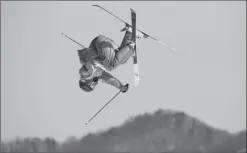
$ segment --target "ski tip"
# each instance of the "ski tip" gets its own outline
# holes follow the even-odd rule
[[[91,6],[100,7],[99,5],[98,5],[93,5]]]
[[[130,8],[131,12],[136,13],[134,10],[135,9]]]
[[[88,125],[89,122],[86,122],[85,125]]]

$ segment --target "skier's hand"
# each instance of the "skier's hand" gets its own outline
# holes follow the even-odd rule
[[[147,38],[147,35],[137,30],[136,31],[136,38],[138,39]],[[132,33],[132,27],[128,26],[125,26],[124,28],[120,30],[121,32],[126,31],[128,31]]]
[[[98,82],[99,78],[98,77],[94,77],[93,80],[93,82]]]
[[[147,38],[147,35],[143,33],[138,30],[136,30],[136,38],[138,39]],[[128,31],[132,33],[132,28],[130,27],[126,27],[121,30],[122,31]]]
[[[122,86],[121,91],[124,93],[128,91],[129,86],[128,82],[126,85]]]
[[[138,31],[136,31],[136,38],[138,39],[147,38],[149,36],[145,34]]]
[[[134,48],[135,44],[135,42],[131,42],[129,45],[133,48]]]
[[[145,35],[137,30],[136,33],[136,38],[139,39],[145,38]]]

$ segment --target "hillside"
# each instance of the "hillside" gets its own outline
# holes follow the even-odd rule
[[[37,150],[44,151],[92,151],[99,152],[97,151],[118,152],[210,152],[226,152],[237,153],[237,151],[246,147],[246,131],[242,131],[236,134],[231,134],[225,131],[219,129],[213,128],[193,117],[189,116],[182,112],[177,112],[165,110],[159,110],[151,114],[145,114],[130,118],[119,127],[114,127],[104,131],[96,133],[91,133],[80,139],[77,139],[72,137],[62,144],[58,144],[55,140],[50,138],[45,140],[43,140],[36,138],[35,141],[31,138],[23,140],[19,140],[18,143],[14,142],[8,144],[4,143],[4,147],[1,147],[1,150],[5,150],[11,146],[12,150],[25,151],[33,151]]]

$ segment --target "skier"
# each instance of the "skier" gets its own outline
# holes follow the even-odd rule
[[[89,48],[85,48],[78,51],[78,55],[82,66],[79,71],[80,76],[79,85],[82,90],[86,92],[90,92],[94,90],[100,79],[105,83],[106,83],[115,87],[122,91],[124,94],[128,90],[129,84],[123,85],[119,80],[103,69],[104,67],[107,71],[111,71],[117,68],[120,64],[125,64],[128,60],[134,53],[134,47],[135,43],[132,39],[132,31],[130,27],[125,27],[120,31],[126,31],[120,47],[117,46],[114,41],[104,35],[100,35],[94,38],[91,42]],[[137,39],[146,38],[142,33],[136,31]],[[102,64],[103,68],[98,66]]]

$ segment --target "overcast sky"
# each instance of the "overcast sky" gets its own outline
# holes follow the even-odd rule
[[[150,2],[146,1],[134,2],[65,2],[61,1],[49,2],[44,1],[40,2],[23,1],[1,2],[1,139],[6,140],[16,137],[37,136],[42,137],[51,136],[59,140],[63,140],[68,136],[75,136],[79,137],[87,133],[105,129],[109,127],[119,125],[131,116],[147,112],[153,112],[159,108],[183,111],[202,120],[213,127],[224,129],[234,132],[245,128],[246,124],[246,1],[227,1],[221,2],[211,1],[205,2],[187,1],[183,2],[179,1],[169,2],[162,1]],[[137,27],[177,49],[177,53],[151,39],[139,40],[137,45],[140,70],[140,83],[139,87],[134,87],[132,59],[112,73],[124,83],[130,83],[130,90],[125,94],[121,94],[96,117],[87,127],[83,124],[118,91],[114,88],[105,84],[100,84],[93,93],[85,93],[81,91],[78,85],[80,63],[76,51],[81,47],[61,35],[64,32],[86,46],[88,46],[91,40],[99,34],[103,34],[111,38],[119,45],[124,34],[119,31],[125,25],[116,19],[100,9],[91,6],[95,4],[101,5],[130,23],[130,7],[137,11]]]

